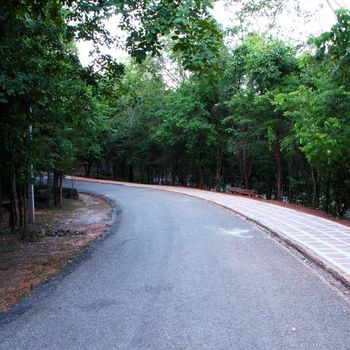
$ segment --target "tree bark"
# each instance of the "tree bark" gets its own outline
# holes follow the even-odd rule
[[[283,174],[282,157],[279,140],[277,139],[274,143],[274,151],[275,155],[277,172],[276,187],[276,200],[277,200],[281,201],[283,196]]]
[[[251,183],[251,179],[254,161],[255,160],[255,156],[254,155],[250,157],[249,158],[249,154],[247,144],[244,144],[242,148],[242,153],[243,169],[244,187],[247,189],[251,189],[252,185]]]
[[[92,161],[88,161],[88,162],[84,164],[85,173],[86,177],[90,177],[91,169],[93,163]]]
[[[57,190],[58,198],[58,207],[61,208],[62,208],[62,193],[63,181],[63,177],[62,173],[59,173],[58,176],[58,192]]]
[[[176,182],[176,174],[177,162],[176,158],[173,158],[171,168],[171,185],[173,185],[174,186]]]
[[[332,174],[330,170],[329,172],[326,181],[325,198],[325,208],[324,208],[327,213],[329,213],[330,209],[330,192],[331,180]]]
[[[318,207],[319,201],[319,192],[318,179],[318,175],[315,167],[311,167],[311,172],[313,184],[313,193],[312,204],[312,208],[315,209]]]
[[[179,182],[181,185],[182,186],[187,187],[188,174],[187,167],[187,162],[186,157],[182,157],[182,162],[180,162],[180,166],[178,166],[177,171],[178,169],[177,174],[179,181]]]
[[[217,156],[216,173],[215,180],[216,182],[215,187],[215,191],[219,191],[221,186],[222,178],[222,165],[223,149],[224,148],[220,147],[219,148],[217,151]]]
[[[23,191],[24,191],[23,203],[23,207],[24,219],[23,217],[24,222],[24,226],[26,229],[27,225],[27,210],[28,206],[27,203],[27,199],[26,195],[28,191],[27,190],[27,183],[24,187]],[[32,223],[31,221],[30,223]]]
[[[130,182],[134,182],[134,174],[133,167],[134,166],[130,165],[128,167],[128,181]]]
[[[243,175],[244,185],[246,189],[249,189],[249,180],[247,172],[248,167],[247,162],[247,149],[246,145],[243,145],[242,149],[242,153],[243,171]]]
[[[292,180],[291,182],[292,176],[292,160],[290,156],[288,159],[288,199],[289,203],[293,203],[293,197]]]
[[[204,189],[205,187],[204,180],[203,171],[202,167],[199,167],[199,188]]]
[[[3,202],[2,187],[2,180],[0,176],[0,222],[2,222],[4,218],[3,207]]]
[[[16,191],[16,176],[14,168],[11,169],[10,178],[10,212],[9,225],[11,229],[11,233],[14,233],[15,228],[17,227],[18,221],[18,207]]]
[[[53,181],[54,197],[54,203],[57,208],[58,206],[58,175],[55,171],[53,175]]]
[[[98,160],[96,163],[96,178],[100,178],[99,171],[100,173],[99,169],[100,171],[100,163]]]
[[[50,206],[50,177],[51,179],[50,174],[50,173],[48,170],[47,175],[47,196],[48,200],[47,204],[49,208]]]
[[[22,227],[23,225],[23,219],[24,215],[23,214],[24,208],[22,186],[18,186],[17,189],[18,202],[19,210],[19,226]]]

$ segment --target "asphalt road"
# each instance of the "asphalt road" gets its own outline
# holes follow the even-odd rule
[[[78,188],[109,196],[121,209],[120,220],[114,222],[109,236],[67,273],[40,288],[8,314],[0,318],[0,349],[16,350],[65,349],[175,349],[299,349],[350,349],[350,305],[322,280],[317,274],[262,232],[228,211],[199,199],[167,192],[111,185],[81,183]]]

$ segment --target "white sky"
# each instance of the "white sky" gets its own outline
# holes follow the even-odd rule
[[[286,0],[287,5],[285,11],[277,17],[276,21],[277,25],[281,28],[279,36],[286,40],[290,40],[296,42],[305,42],[310,35],[316,35],[329,30],[336,20],[334,15],[328,3],[335,9],[341,6],[350,8],[350,0],[300,0],[302,10],[307,11],[310,16],[307,21],[297,16],[295,12],[291,10],[294,0]],[[231,27],[238,23],[234,12],[238,5],[226,5],[224,4],[231,1],[218,0],[215,4],[212,14],[221,25],[225,28]],[[83,65],[88,65],[91,60],[89,53],[92,47],[90,43],[81,41],[77,43],[80,59]],[[127,59],[128,55],[125,51],[118,49],[113,49],[101,48],[101,52],[105,54],[109,54],[113,57],[122,61]],[[254,19],[254,31],[265,31],[268,25],[266,19],[262,18]],[[118,21],[109,20],[106,24],[107,28],[114,34],[120,34],[117,25]]]
[[[299,3],[301,11],[309,16],[300,18],[295,11],[295,7],[298,1],[292,0],[285,0],[285,7],[283,12],[276,17],[276,24],[277,26],[275,30],[270,30],[270,33],[296,43],[306,42],[311,35],[318,35],[326,31],[330,30],[331,26],[336,22],[336,18],[332,8],[336,9],[340,7],[350,7],[350,0],[300,0]],[[213,15],[224,28],[231,27],[238,24],[235,11],[240,5],[232,5],[232,1],[227,0],[225,1],[222,0],[217,2],[214,8]],[[266,18],[259,17],[250,19],[253,23],[252,31],[264,32],[268,29],[269,23]]]

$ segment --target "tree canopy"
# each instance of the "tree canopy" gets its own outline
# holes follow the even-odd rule
[[[172,184],[222,190],[229,184],[257,190],[261,196],[315,207],[343,217],[350,207],[350,88],[349,77],[350,11],[342,8],[337,13],[338,21],[329,31],[310,39],[303,51],[277,37],[266,34],[245,32],[243,25],[234,45],[224,45],[224,34],[210,13],[211,1],[112,1],[6,0],[1,2],[0,59],[0,209],[3,201],[9,199],[11,210],[10,224],[13,228],[25,221],[25,211],[19,204],[25,202],[28,183],[35,183],[35,176],[45,173],[51,181],[56,205],[61,205],[60,193],[63,174],[71,173],[149,183]],[[76,40],[89,40],[94,43],[97,56],[93,66],[82,67],[77,54]],[[246,14],[264,10],[268,17],[273,9],[278,12],[283,1],[269,2],[246,1],[242,10]],[[111,46],[121,44],[132,56],[126,65],[101,52],[100,43]],[[126,42],[106,30],[106,21],[113,21],[117,27],[126,31]],[[170,84],[165,67],[171,66],[179,77],[176,84]],[[272,7],[266,13],[268,2]]]

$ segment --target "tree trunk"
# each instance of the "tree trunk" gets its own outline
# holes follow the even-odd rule
[[[164,178],[165,172],[164,167],[162,164],[161,170],[160,181],[158,181],[158,184],[164,184]]]
[[[153,184],[153,177],[152,174],[153,176],[152,172],[153,173],[151,169],[150,170],[150,166],[147,166],[146,169],[147,184]]]
[[[49,208],[50,206],[50,173],[48,170],[47,175],[47,195],[48,200],[47,204]]]
[[[84,164],[85,173],[86,177],[90,177],[91,170],[92,164],[91,160],[90,162],[89,160],[88,162]]]
[[[111,172],[111,168],[110,163],[107,157],[105,160],[106,169],[106,173],[105,176],[108,177],[109,177],[109,175]]]
[[[216,182],[215,187],[215,191],[219,191],[221,186],[222,178],[222,164],[223,150],[221,146],[217,151],[217,157],[216,171],[215,180]]]
[[[58,206],[58,175],[55,171],[53,175],[53,181],[54,197],[54,203],[57,208]]]
[[[177,162],[176,158],[173,158],[171,168],[171,185],[173,185],[174,186],[176,182],[176,174]]]
[[[183,170],[182,168],[181,175],[182,179],[181,181],[183,185],[183,186],[187,187],[188,185],[188,176],[187,165],[184,165]]]
[[[41,188],[43,185],[43,172],[40,171],[39,176],[39,182]]]
[[[2,222],[4,218],[3,207],[3,202],[2,187],[2,180],[0,176],[0,222]]]
[[[329,172],[326,181],[325,198],[325,207],[324,209],[328,214],[330,210],[330,191],[331,181],[331,177],[332,175],[330,170]]]
[[[205,187],[204,180],[203,171],[202,167],[199,167],[199,188],[204,189]]]
[[[247,170],[248,172],[247,157],[247,146],[245,145],[243,145],[242,149],[242,153],[243,171],[244,185],[246,189],[249,189],[249,180]]]
[[[22,227],[24,222],[23,217],[24,217],[23,212],[24,208],[22,186],[17,186],[18,205],[19,207],[19,226]]]
[[[26,173],[25,181],[25,185],[22,187],[23,191],[23,198],[24,218],[25,222],[24,225],[26,225],[27,219],[30,224],[33,224],[35,221],[35,203],[34,186],[32,182],[33,172],[33,165],[29,165],[29,166]]]
[[[16,191],[16,178],[15,171],[12,166],[10,177],[10,211],[9,226],[11,229],[11,233],[14,233],[15,228],[17,227],[18,221],[18,207]]]
[[[128,181],[130,182],[134,182],[134,176],[133,167],[134,166],[130,165],[128,167]]]
[[[58,176],[59,185],[58,188],[58,204],[59,208],[62,208],[62,194],[63,180],[63,176],[61,172]]]
[[[27,203],[27,199],[26,195],[28,191],[27,190],[27,185],[25,185],[23,191],[24,191],[23,204],[24,222],[24,226],[26,229],[27,225],[27,210],[28,206]],[[30,223],[32,223],[31,221]]]
[[[292,183],[291,178],[292,180],[292,160],[290,156],[288,159],[288,199],[289,203],[293,203],[293,196]]]
[[[312,208],[315,209],[318,207],[319,201],[319,192],[318,177],[317,173],[316,168],[312,166],[311,168],[311,172],[313,184],[313,193],[312,204]]]
[[[188,167],[187,156],[185,156],[184,159],[184,163],[182,171],[183,184],[186,188],[188,185],[188,174],[189,176]]]
[[[100,173],[99,169],[100,171],[100,163],[99,160],[96,164],[96,178],[100,178],[99,171]]]
[[[274,144],[274,152],[276,161],[277,175],[276,173],[277,178],[276,185],[276,198],[274,199],[281,201],[283,196],[283,174],[282,157],[279,140],[277,139]]]

